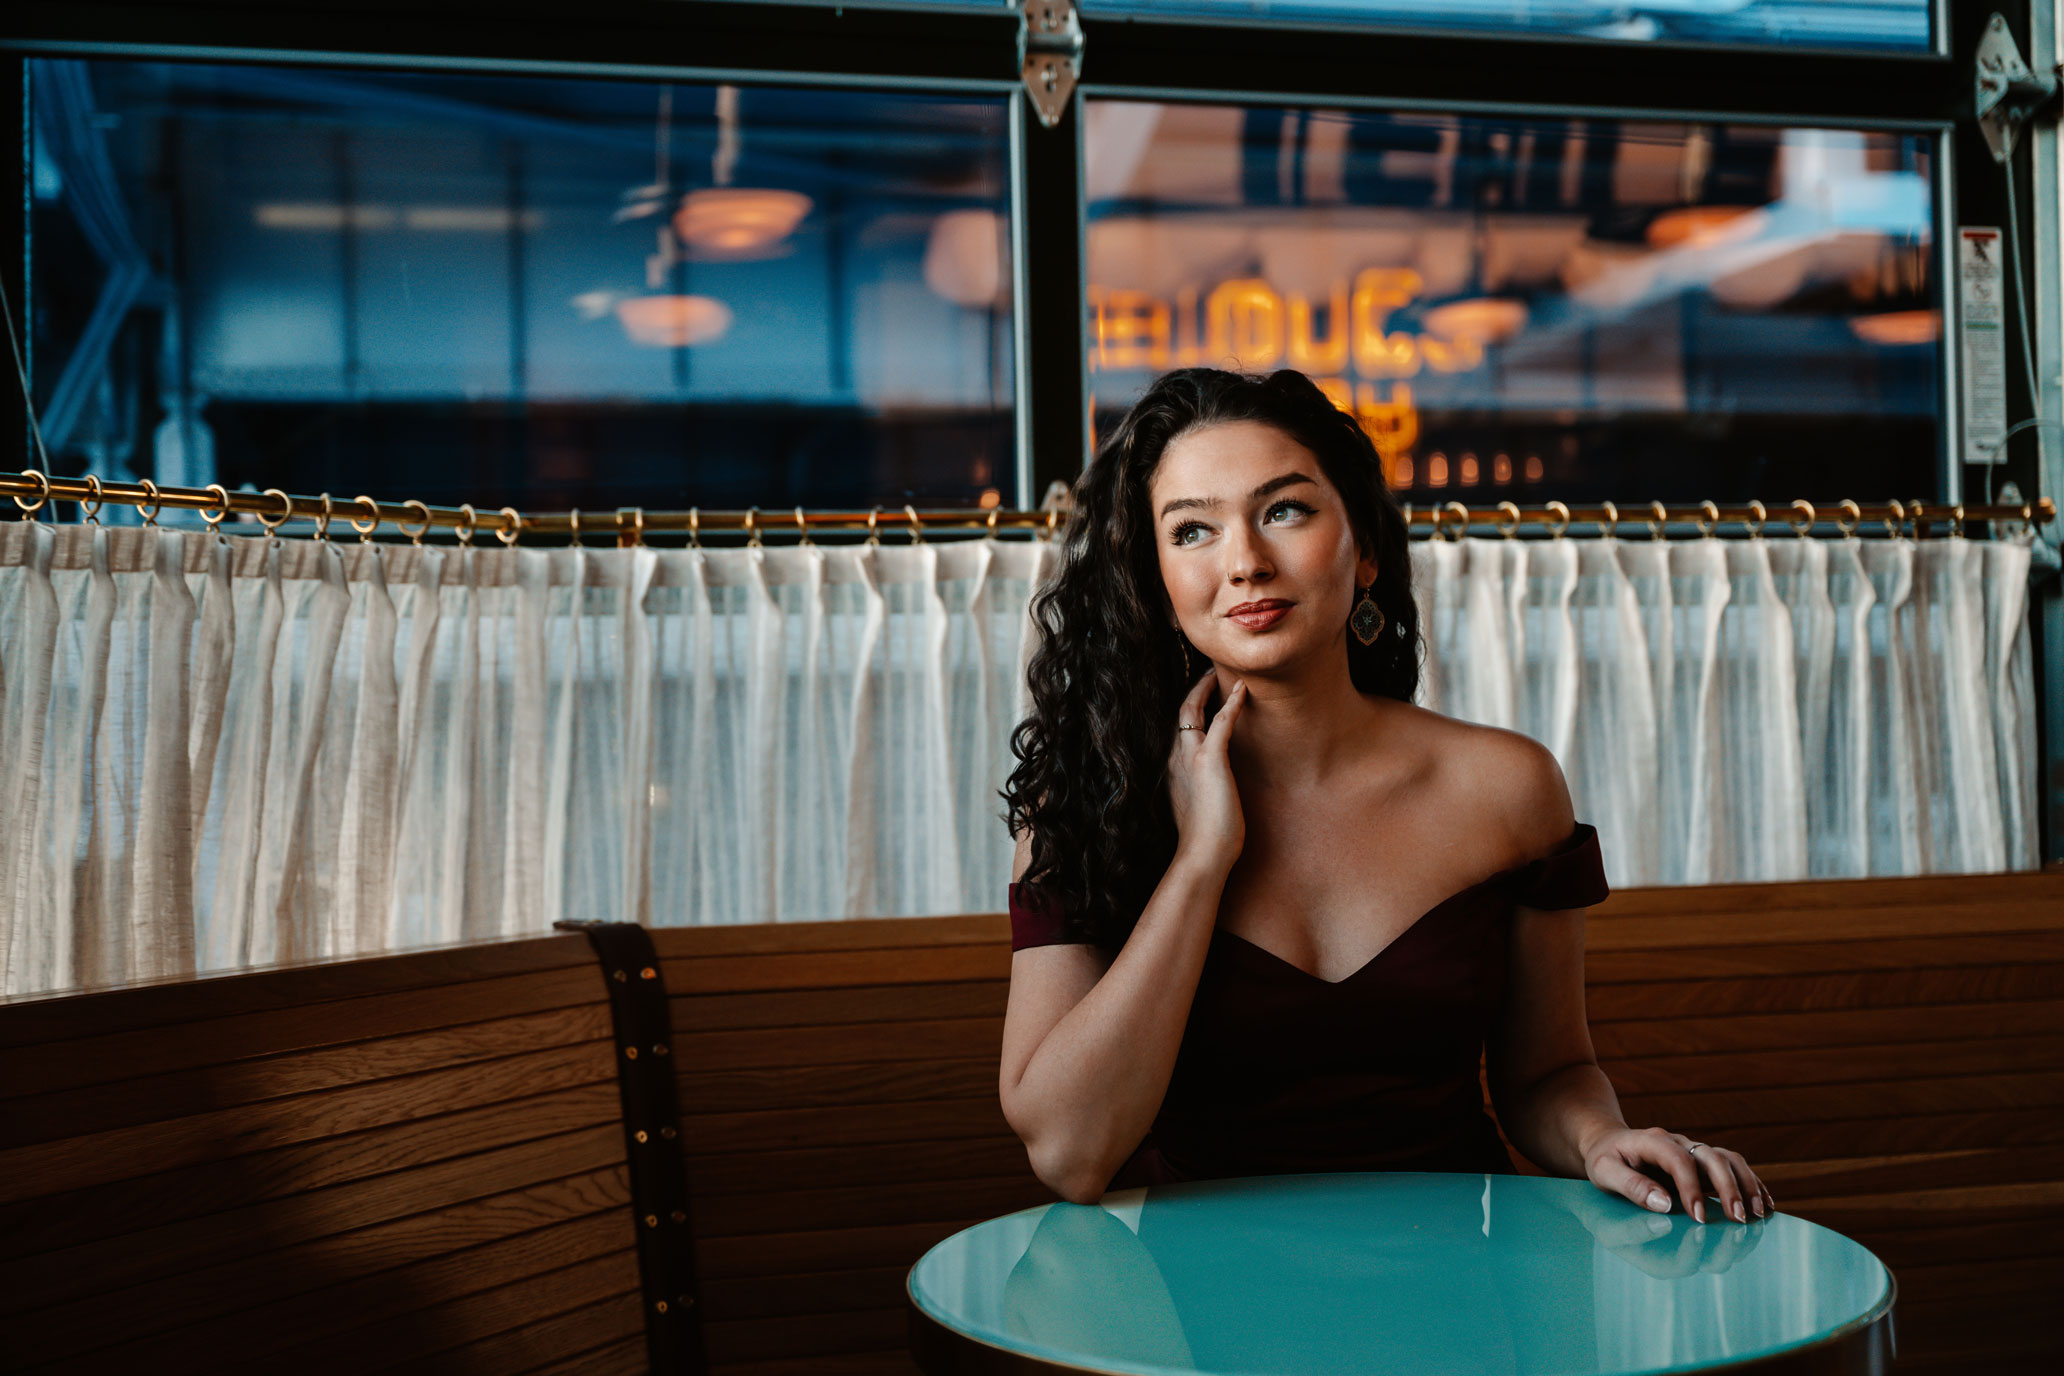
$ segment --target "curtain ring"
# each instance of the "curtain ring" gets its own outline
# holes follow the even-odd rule
[[[993,540],[997,537],[997,528],[1001,508],[998,506],[989,508],[986,524],[987,528],[987,538]]]
[[[1930,519],[1926,514],[1926,507],[1923,500],[1918,498],[1908,501],[1907,506],[1909,533],[1916,539],[1927,538]]]
[[[1648,522],[1652,540],[1659,540],[1663,538],[1664,525],[1668,519],[1668,509],[1660,500],[1650,502],[1650,515]]]
[[[158,488],[154,481],[148,478],[139,479],[138,485],[143,491],[148,500],[142,506],[144,526],[156,527],[158,515],[162,506]]]
[[[910,524],[911,538],[913,545],[925,543],[925,538],[922,532],[920,520],[912,504],[905,504],[904,508]]]
[[[1443,510],[1454,513],[1457,519],[1456,529],[1451,538],[1458,542],[1466,536],[1467,529],[1471,522],[1471,512],[1466,505],[1458,501],[1449,501],[1443,505]]]
[[[868,534],[865,543],[871,546],[878,546],[880,542],[878,534],[878,520],[881,509],[878,505],[871,508],[868,518]]]
[[[283,505],[283,513],[275,519],[268,519],[265,512],[258,512],[258,519],[265,528],[269,539],[277,540],[279,527],[294,517],[295,511],[293,499],[281,489],[265,489],[262,495],[279,497]]]
[[[1404,525],[1406,538],[1409,542],[1414,516],[1414,505],[1408,502],[1402,504],[1400,510]]]
[[[1571,523],[1571,515],[1569,507],[1559,500],[1551,500],[1546,505],[1546,509],[1557,518],[1557,523],[1551,526],[1551,534],[1553,539],[1559,540],[1564,538]]]
[[[1709,499],[1700,503],[1701,517],[1695,518],[1694,523],[1702,538],[1712,538],[1714,530],[1721,518],[1718,505]]]
[[[1887,514],[1883,519],[1888,538],[1897,538],[1900,534],[1900,523],[1904,521],[1907,515],[1905,504],[1897,499],[1889,500]]]
[[[99,513],[104,504],[101,481],[96,475],[90,473],[83,475],[81,480],[89,489],[90,497],[78,499],[81,518],[86,524],[99,525]]]
[[[1045,539],[1050,543],[1057,538],[1057,527],[1060,516],[1059,506],[1050,507],[1047,514],[1046,533]]]
[[[370,537],[380,524],[382,518],[378,502],[369,495],[361,494],[353,499],[353,506],[370,512],[370,517],[362,523],[356,516],[349,518],[349,523],[358,534],[362,544],[370,543]]]
[[[577,506],[570,510],[569,516],[570,524],[570,546],[579,547],[581,540],[581,511]]]
[[[229,513],[230,495],[220,483],[213,483],[203,489],[218,500],[214,509],[215,513],[212,517],[208,514],[211,508],[203,507],[200,511],[201,517],[210,530],[219,534],[219,528]]]
[[[420,547],[423,542],[423,537],[432,524],[432,516],[427,506],[419,500],[409,499],[402,504],[404,508],[420,515],[420,524],[412,530],[406,522],[397,521],[398,528],[411,539],[412,544]]]
[[[1750,538],[1760,538],[1768,518],[1767,508],[1760,500],[1752,499],[1747,503],[1753,515],[1745,524]]]
[[[748,534],[747,547],[752,548],[762,547],[763,542],[757,524],[757,505],[748,507],[744,519],[744,528]]]
[[[1620,519],[1620,514],[1616,503],[1607,500],[1600,503],[1607,517],[1602,524],[1602,535],[1607,538],[1616,537],[1617,529]]]
[[[329,539],[328,531],[332,520],[332,497],[327,491],[319,495],[320,509],[315,519],[315,538],[326,543]]]
[[[809,534],[803,507],[799,505],[793,509],[799,535],[798,547],[807,546],[814,544]]]
[[[1951,526],[1953,539],[1965,539],[1965,506],[1962,502],[1958,502],[1952,507]]]
[[[699,531],[699,508],[691,506],[689,516],[690,548],[700,548]]]
[[[499,510],[499,514],[506,518],[504,526],[496,531],[496,536],[505,546],[512,547],[517,544],[522,524],[521,514],[513,508],[505,506]]]
[[[462,504],[459,508],[460,518],[456,533],[457,539],[462,545],[470,547],[477,525],[477,513],[474,507],[469,504]]]
[[[1509,540],[1516,537],[1516,532],[1521,520],[1520,508],[1509,500],[1498,502],[1496,509],[1502,519],[1493,523],[1504,538]]]
[[[1861,507],[1852,499],[1843,499],[1837,506],[1842,514],[1836,518],[1837,527],[1844,537],[1851,539],[1856,538],[1856,530],[1861,518]]]
[[[50,500],[52,488],[47,474],[35,469],[22,470],[22,476],[36,479],[40,489],[34,504],[27,503],[19,494],[12,495],[14,502],[25,514],[25,519],[30,518]]]
[[[615,514],[615,524],[617,532],[617,544],[619,548],[639,547],[644,545],[644,513],[642,507],[618,507]],[[627,537],[624,528],[625,516],[631,517],[632,525],[630,532]]]

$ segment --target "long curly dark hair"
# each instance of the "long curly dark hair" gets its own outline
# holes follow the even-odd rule
[[[1287,369],[1264,375],[1188,367],[1159,377],[1105,440],[1076,484],[1060,566],[1030,604],[1042,641],[1028,667],[1032,712],[1014,730],[1009,744],[1018,762],[1002,791],[1011,835],[1034,828],[1030,862],[1022,877],[1021,901],[1058,910],[1069,935],[1112,948],[1122,944],[1174,857],[1177,835],[1165,777],[1175,711],[1193,682],[1161,577],[1148,486],[1169,442],[1190,429],[1237,421],[1266,422],[1309,449],[1342,499],[1360,552],[1374,555],[1380,571],[1373,594],[1387,621],[1373,645],[1346,637],[1351,682],[1361,692],[1410,702],[1417,688],[1422,657],[1418,615],[1411,589],[1406,520],[1384,483],[1379,457],[1360,425],[1299,372]]]

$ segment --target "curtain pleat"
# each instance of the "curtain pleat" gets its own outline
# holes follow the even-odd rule
[[[27,521],[0,526],[0,973],[13,994],[539,932],[563,916],[698,925],[994,910],[1012,863],[1001,803],[1039,634],[1030,603],[1060,558],[1051,542],[605,550],[338,545],[141,528],[50,527]],[[2035,721],[2026,541],[1804,540],[1436,540],[1409,552],[1426,644],[1420,701],[1438,711],[1531,734],[1560,758],[1580,817],[1600,827],[1610,881],[1626,885],[2028,868],[2037,863]]]

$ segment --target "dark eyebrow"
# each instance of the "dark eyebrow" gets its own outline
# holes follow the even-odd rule
[[[1257,499],[1280,489],[1302,483],[1315,483],[1314,479],[1302,473],[1291,472],[1265,482],[1250,492],[1250,499]],[[1181,498],[1172,500],[1165,504],[1160,513],[1162,518],[1175,511],[1186,509],[1216,509],[1221,504],[1217,498]]]

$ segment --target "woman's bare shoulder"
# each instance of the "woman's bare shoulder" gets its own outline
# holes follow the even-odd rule
[[[1544,853],[1568,837],[1576,823],[1564,773],[1553,752],[1534,738],[1509,729],[1466,721],[1410,704],[1395,704],[1424,742],[1436,765],[1428,772],[1437,791],[1458,816],[1482,820],[1490,831],[1504,835],[1520,860]]]

